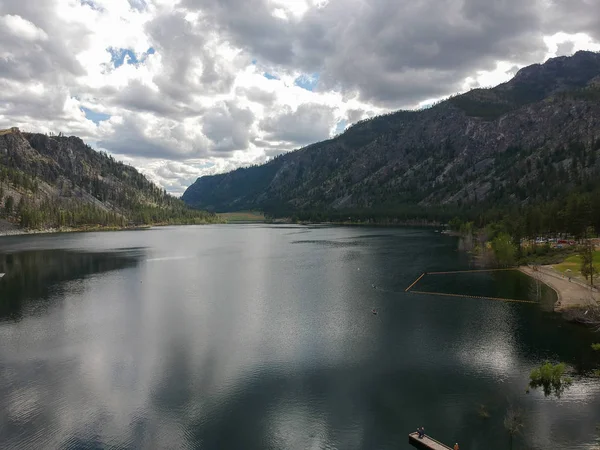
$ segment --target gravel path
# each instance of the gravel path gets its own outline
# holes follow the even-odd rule
[[[554,308],[557,312],[574,307],[579,307],[589,305],[600,302],[600,293],[596,291],[594,292],[581,283],[573,281],[569,281],[569,279],[555,272],[548,267],[542,266],[539,270],[535,271],[530,267],[525,266],[518,268],[524,273],[530,276],[538,279],[556,291],[558,295],[558,300]]]

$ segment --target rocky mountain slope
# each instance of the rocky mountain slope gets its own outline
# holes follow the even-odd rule
[[[597,159],[600,149],[600,53],[579,52],[572,56],[550,59],[546,63],[523,68],[508,82],[491,89],[476,89],[420,111],[402,111],[356,123],[340,136],[278,157],[261,166],[240,169],[224,174],[202,177],[186,190],[182,198],[188,205],[215,211],[260,209],[276,216],[301,211],[319,211],[323,213],[381,211],[387,214],[405,210],[420,211],[443,208],[449,211],[472,210],[551,201],[575,190],[590,191],[600,186],[600,167]]]
[[[73,227],[94,225],[115,226],[172,222],[201,222],[215,220],[214,214],[190,210],[180,200],[173,197],[149,181],[135,169],[87,146],[80,138],[27,133],[22,133],[16,128],[0,131],[0,217],[3,221],[29,228],[60,227],[68,226]]]

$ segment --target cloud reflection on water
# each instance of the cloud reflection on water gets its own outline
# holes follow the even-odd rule
[[[153,232],[145,256],[171,259],[149,264],[140,259],[125,267],[60,281],[55,300],[42,314],[23,314],[20,321],[0,324],[0,398],[6,407],[0,414],[1,436],[10,445],[66,448],[90,445],[135,448],[276,448],[397,448],[411,429],[423,423],[442,438],[466,437],[472,429],[484,434],[469,436],[474,449],[480,442],[498,442],[505,437],[501,422],[507,396],[527,406],[532,424],[526,439],[563,446],[567,437],[581,443],[600,420],[598,386],[581,379],[558,403],[523,391],[530,364],[542,358],[538,349],[547,347],[563,357],[574,353],[545,337],[551,329],[571,346],[580,339],[570,328],[558,329],[532,308],[502,303],[448,301],[430,297],[379,292],[370,287],[373,282],[395,292],[412,280],[412,272],[423,268],[422,252],[432,238],[412,230],[410,240],[372,239],[373,245],[359,246],[291,245],[285,229],[278,231],[255,227],[207,227],[198,232],[197,240],[177,239],[177,232]],[[347,240],[364,229],[343,228],[312,230],[315,240]],[[485,401],[494,415],[487,426],[481,425],[475,407]],[[369,313],[372,306],[382,309],[377,317]],[[193,252],[193,259],[173,259]],[[223,252],[214,250],[218,238]]]

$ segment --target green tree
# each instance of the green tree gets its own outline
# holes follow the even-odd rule
[[[454,218],[450,220],[448,224],[450,229],[453,231],[458,231],[460,230],[463,223],[461,219],[457,217],[454,217]]]
[[[530,387],[534,389],[542,386],[545,397],[553,393],[559,398],[565,388],[566,388],[572,384],[571,378],[565,375],[566,370],[566,366],[563,362],[555,365],[549,362],[546,362],[538,368],[534,369],[530,374]]]
[[[464,235],[472,235],[473,231],[474,223],[472,222],[465,222],[460,225],[460,233]]]
[[[12,196],[8,196],[5,200],[4,205],[4,209],[7,216],[8,216],[12,213],[14,206],[14,199]]]
[[[582,274],[586,280],[589,278],[591,287],[595,286],[594,285],[594,276],[598,273],[598,269],[594,265],[594,246],[591,240],[587,239],[582,247],[580,251],[581,265],[580,269]]]
[[[515,264],[517,249],[512,240],[511,236],[505,232],[501,232],[492,240],[491,245],[493,251],[496,259],[499,265],[505,267],[511,266]]]

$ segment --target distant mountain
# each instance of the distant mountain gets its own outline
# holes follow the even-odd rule
[[[258,209],[274,215],[318,213],[317,217],[345,216],[349,213],[360,215],[426,215],[428,211],[443,211],[445,216],[459,212],[474,214],[492,208],[504,207],[509,208],[555,201],[572,192],[594,192],[600,185],[600,54],[589,52],[579,52],[572,56],[556,58],[521,69],[512,80],[491,89],[477,89],[451,98],[425,110],[397,112],[356,123],[339,136],[278,157],[263,165],[240,169],[224,174],[201,177],[187,189],[182,198],[190,206],[216,211]]]
[[[217,220],[214,214],[189,209],[182,201],[171,196],[148,180],[134,168],[117,161],[104,153],[95,151],[77,137],[53,136],[21,132],[16,128],[0,131],[0,218],[30,228],[95,226],[121,226],[160,223],[201,223]]]

